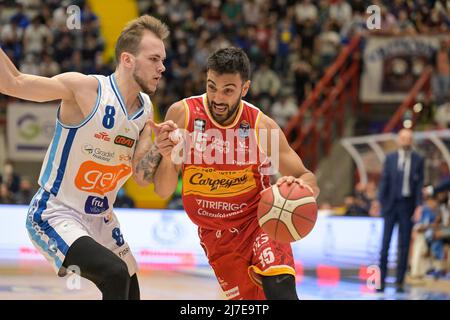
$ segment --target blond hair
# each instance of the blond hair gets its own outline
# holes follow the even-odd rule
[[[128,52],[133,54],[137,54],[139,47],[140,42],[142,38],[144,30],[147,30],[151,32],[160,39],[163,40],[168,37],[169,33],[170,33],[167,25],[158,19],[149,15],[144,15],[129,22],[122,31],[117,41],[115,49],[115,55],[118,65],[120,62],[120,55],[124,52]]]

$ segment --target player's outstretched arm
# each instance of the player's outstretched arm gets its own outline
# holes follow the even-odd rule
[[[163,198],[167,198],[175,191],[178,180],[178,174],[181,167],[176,165],[171,161],[170,156],[175,144],[170,138],[170,134],[178,128],[176,122],[172,120],[185,114],[178,115],[179,110],[175,104],[168,110],[165,122],[158,124],[154,123],[152,118],[148,120],[140,136],[133,159],[133,172],[135,181],[142,186],[146,186],[151,183],[155,183],[155,192]],[[151,139],[152,130],[155,135],[155,141]]]
[[[270,152],[279,152],[278,159],[279,157],[279,171],[283,177],[278,182],[285,181],[291,184],[295,180],[301,184],[309,187],[312,191],[316,199],[320,192],[315,175],[305,167],[299,155],[290,147],[286,138],[282,130],[274,120],[263,114],[260,121],[260,129],[266,129],[268,134],[267,147],[264,148],[267,155],[272,156]],[[278,135],[271,135],[270,130],[278,130]],[[278,137],[278,141],[271,141],[272,137]],[[273,143],[278,143],[278,146],[272,146]]]
[[[73,72],[61,74],[50,78],[26,74],[20,72],[14,65],[2,49],[0,49],[0,92],[4,94],[26,100],[38,102],[43,102],[55,100],[75,100],[74,94],[74,90],[85,84],[88,77],[82,74]],[[95,84],[96,79],[93,79]]]
[[[173,130],[170,129],[164,132],[163,132],[155,139],[155,143],[158,147],[162,155],[162,159],[158,166],[154,176],[155,192],[163,198],[167,198],[175,192],[178,182],[178,176],[182,165],[174,163],[172,156],[172,151],[176,144],[171,139],[170,134]],[[177,128],[184,128],[185,120],[185,110],[182,100],[173,104],[168,110],[165,118],[165,122],[170,122],[175,124]]]
[[[145,125],[140,135],[133,157],[132,166],[133,164],[133,175],[136,182],[141,186],[146,186],[149,184],[154,182],[154,178],[155,172],[162,158],[161,150],[158,147],[157,143],[152,140],[152,131],[154,132],[157,139],[166,132],[168,133],[178,128],[172,121],[168,121],[158,124],[153,122],[152,116],[150,116]]]

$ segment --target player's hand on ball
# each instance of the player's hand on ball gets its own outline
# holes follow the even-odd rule
[[[287,183],[287,185],[291,185],[292,183],[296,183],[300,185],[301,187],[306,188],[309,190],[314,194],[313,189],[305,182],[300,178],[298,178],[291,176],[284,176],[280,178],[279,178],[276,184],[279,186],[283,184],[283,183]]]

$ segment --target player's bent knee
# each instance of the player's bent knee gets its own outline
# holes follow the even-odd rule
[[[126,264],[123,260],[119,259],[112,264],[108,265],[102,273],[103,273],[103,281],[113,281],[123,283],[129,283],[130,279],[130,274],[129,276],[128,268]]]
[[[270,300],[299,300],[296,291],[295,278],[293,275],[285,274],[279,274],[281,275],[269,276],[263,276],[262,279],[263,289],[267,299]]]

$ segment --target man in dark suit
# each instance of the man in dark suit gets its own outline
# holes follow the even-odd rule
[[[397,292],[403,292],[404,277],[407,269],[408,257],[411,235],[413,224],[413,216],[416,210],[420,210],[422,202],[422,191],[424,175],[424,159],[416,152],[412,150],[413,138],[413,132],[408,129],[401,129],[398,135],[398,140],[399,150],[387,155],[384,165],[382,176],[380,181],[378,197],[381,205],[384,222],[384,228],[381,253],[380,256],[381,286],[377,291],[384,291],[385,283],[387,272],[388,253],[393,230],[395,224],[399,223],[397,272],[396,283]]]

